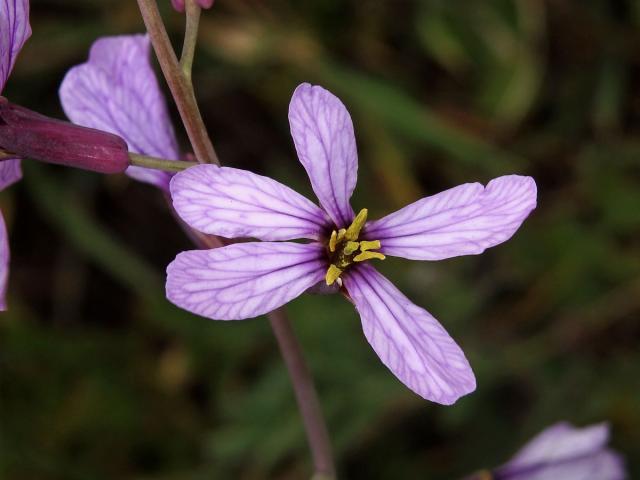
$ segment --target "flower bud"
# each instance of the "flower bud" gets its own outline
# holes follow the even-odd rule
[[[124,172],[129,165],[129,156],[126,142],[116,135],[50,118],[9,102],[5,97],[0,97],[0,148],[14,157],[26,158],[108,174]]]
[[[172,5],[176,10],[180,12],[184,12],[185,8],[185,0],[171,0]],[[208,9],[212,7],[214,0],[195,0],[200,7],[204,9]]]

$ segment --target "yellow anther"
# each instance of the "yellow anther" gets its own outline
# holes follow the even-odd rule
[[[352,241],[348,241],[345,246],[343,250],[345,255],[350,255],[352,254],[360,248],[360,243],[358,242]]]
[[[360,244],[360,250],[363,252],[370,250],[376,250],[381,248],[381,243],[378,239],[374,241],[363,241],[359,242]]]
[[[362,209],[355,218],[351,224],[346,231],[345,235],[345,239],[354,241],[357,240],[360,233],[366,222],[368,213],[368,209]]]
[[[353,261],[358,262],[360,262],[372,259],[378,259],[383,260],[386,258],[383,254],[378,252],[364,251],[353,258]]]
[[[342,272],[342,270],[336,266],[332,264],[333,265],[330,265],[327,271],[325,278],[326,284],[330,286],[331,285],[339,278]]]
[[[329,248],[330,252],[335,252],[337,241],[337,233],[334,229],[334,231],[332,231],[331,236],[329,242]]]

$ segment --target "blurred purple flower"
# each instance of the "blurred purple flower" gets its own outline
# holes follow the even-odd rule
[[[132,152],[167,159],[179,159],[179,150],[165,101],[150,61],[150,42],[147,35],[129,35],[103,38],[96,41],[91,48],[88,61],[71,69],[65,77],[60,88],[60,99],[64,110],[69,119],[76,124],[109,132],[124,138]],[[134,179],[154,185],[167,191],[171,173],[133,166],[128,168],[126,173]]]
[[[491,472],[482,472],[470,478],[476,480],[621,480],[627,478],[623,460],[620,455],[607,447],[609,436],[609,426],[605,423],[598,424],[582,428],[576,428],[564,421],[546,429],[534,438],[526,445],[507,463]]]
[[[351,300],[360,314],[365,336],[385,365],[408,387],[426,399],[448,405],[475,389],[475,378],[463,352],[433,316],[413,303],[366,261],[391,255],[420,260],[438,260],[466,254],[477,254],[510,238],[536,205],[536,184],[532,178],[512,175],[495,178],[485,187],[478,183],[465,184],[416,202],[379,220],[366,223],[367,209],[355,215],[349,201],[356,184],[358,163],[353,125],[349,113],[337,97],[320,87],[303,84],[294,91],[289,110],[291,131],[299,158],[307,172],[322,209],[278,181],[246,171],[209,165],[196,166],[176,175],[170,185],[175,209],[187,224],[203,232],[230,238],[253,237],[264,241],[235,244],[218,249],[182,252],[167,268],[167,297],[178,306],[211,319],[230,320],[250,318],[272,311],[322,281],[336,290],[340,287]],[[300,238],[312,240],[308,243],[280,242]]]
[[[22,47],[31,34],[31,28],[29,22],[29,0],[0,0],[0,94],[12,70],[16,59]],[[8,238],[4,220],[0,212],[0,311],[6,310],[6,302],[5,298],[9,271],[9,262],[10,256]],[[19,180],[22,176],[19,159],[0,160],[0,191]]]
[[[185,0],[171,0],[172,5],[176,10],[180,12],[184,12],[185,8]],[[196,2],[201,8],[206,9],[213,7],[214,0],[196,0]]]

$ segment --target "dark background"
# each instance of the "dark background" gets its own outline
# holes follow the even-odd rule
[[[402,386],[379,361],[363,337],[355,310],[339,296],[303,296],[288,307],[316,379],[343,478],[452,478],[503,462],[525,441],[551,423],[564,419],[583,425],[604,420],[612,422],[614,447],[625,454],[633,477],[640,474],[640,95],[640,1],[500,0],[345,1],[221,0],[204,15],[194,77],[204,117],[223,163],[270,175],[313,198],[288,132],[287,107],[293,88],[304,81],[321,84],[341,97],[353,115],[360,154],[360,178],[352,204],[379,217],[421,197],[463,183],[514,173],[534,175],[539,185],[539,206],[512,240],[483,254],[432,263],[390,259],[378,265],[410,298],[433,313],[463,347],[477,375],[478,391],[448,408],[424,401]],[[155,189],[120,176],[106,177],[24,161],[25,180],[0,195],[0,203],[11,235],[12,265],[8,313],[0,315],[0,470],[6,479],[302,479],[310,472],[309,455],[288,379],[266,319],[216,323],[181,312],[163,299],[164,268],[177,252],[191,248]],[[144,30],[134,0],[33,0],[32,35],[3,94],[19,104],[62,118],[57,91],[66,69],[85,60],[91,43],[99,36],[139,32]],[[162,8],[177,45],[181,42],[182,17],[167,7]]]

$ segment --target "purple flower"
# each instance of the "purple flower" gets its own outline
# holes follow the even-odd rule
[[[0,94],[12,70],[16,59],[22,47],[31,34],[31,28],[29,22],[29,5],[28,0],[0,0]],[[5,299],[9,269],[9,261],[10,257],[7,233],[3,217],[0,213],[0,310],[6,310],[6,303]],[[20,162],[17,158],[0,161],[0,191],[19,180],[21,176]]]
[[[196,166],[176,175],[170,185],[175,210],[190,226],[203,232],[231,238],[253,237],[264,241],[235,244],[214,250],[182,252],[167,268],[167,297],[178,306],[211,319],[230,320],[250,318],[272,311],[320,282],[344,293],[353,302],[361,317],[364,334],[385,365],[404,383],[423,398],[448,405],[475,389],[475,378],[463,352],[433,316],[413,303],[367,261],[389,255],[422,260],[435,260],[468,254],[477,254],[510,238],[536,204],[536,185],[532,178],[512,175],[494,179],[485,187],[477,183],[462,185],[416,202],[382,219],[368,223],[366,208],[355,215],[349,201],[356,183],[358,165],[355,138],[350,115],[339,99],[321,87],[302,84],[293,93],[289,111],[291,131],[299,158],[307,172],[322,208],[275,180],[246,171],[209,165]],[[285,242],[294,239],[308,239],[308,243]]]
[[[546,429],[534,438],[526,445],[506,464],[496,469],[490,474],[478,474],[478,479],[513,480],[621,480],[626,478],[624,463],[621,456],[606,446],[609,439],[609,426],[605,423],[598,424],[582,428],[576,428],[564,421]]]
[[[131,152],[168,159],[179,159],[179,151],[164,97],[161,91],[150,61],[150,41],[146,34],[102,38],[96,41],[91,48],[88,61],[71,69],[64,78],[60,90],[60,99],[64,110],[69,119],[77,124],[113,133],[125,139]],[[127,169],[127,174],[137,180],[152,184],[167,191],[171,174],[161,171],[132,166]]]
[[[180,12],[184,12],[185,8],[185,0],[171,0],[172,5],[176,10]],[[196,2],[201,8],[206,9],[213,7],[214,0],[196,0]]]

